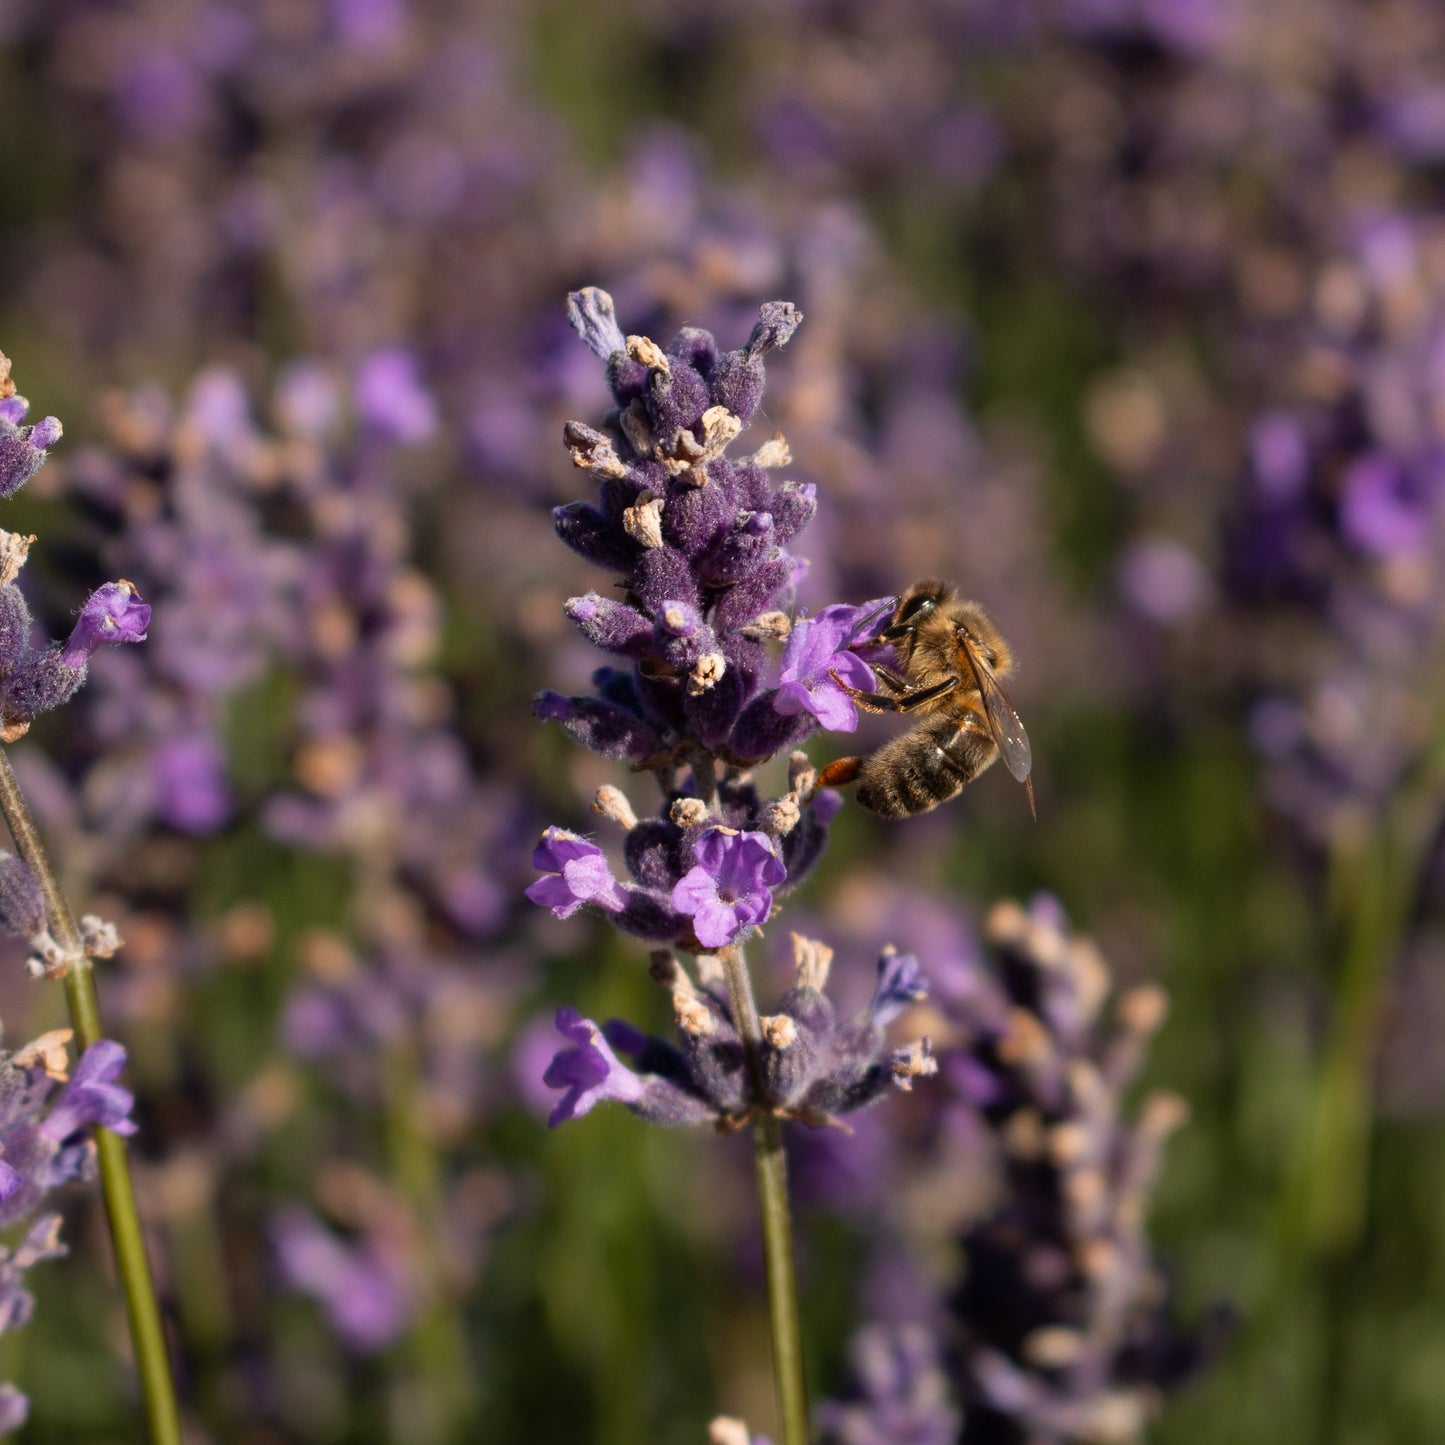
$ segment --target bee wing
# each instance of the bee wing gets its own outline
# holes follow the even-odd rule
[[[1027,784],[1032,768],[1031,746],[1024,726],[1003,689],[967,638],[961,638],[977,682],[990,730],[998,747],[1000,756],[1015,780]]]

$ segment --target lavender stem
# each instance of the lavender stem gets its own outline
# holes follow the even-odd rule
[[[124,1139],[106,1128],[94,1130],[104,1200],[118,1269],[121,1277],[137,1370],[141,1383],[152,1445],[181,1445],[179,1417],[165,1337],[132,1184]],[[103,1037],[90,960],[84,954],[81,932],[59,884],[5,750],[0,747],[0,805],[19,853],[41,886],[52,936],[75,959],[64,979],[65,992],[80,1052]]]
[[[754,1146],[760,1201],[776,1387],[783,1445],[809,1445],[808,1413],[788,1196],[786,1160],[779,1121],[774,1114],[763,1114],[754,1121]],[[735,944],[721,952],[732,1016],[744,1044],[757,1089],[763,1091],[761,1063],[762,1029],[743,949]]]
[[[1445,744],[1435,745],[1370,842],[1338,850],[1334,886],[1342,933],[1342,962],[1337,991],[1337,1017],[1316,1090],[1314,1127],[1307,1139],[1308,1156],[1295,1181],[1299,1193],[1288,1201],[1287,1227],[1305,1217],[1311,1242],[1320,1253],[1345,1252],[1356,1242],[1364,1226],[1368,1200],[1368,1156],[1371,1127],[1368,1093],[1390,963],[1397,959],[1441,816],[1445,814]]]

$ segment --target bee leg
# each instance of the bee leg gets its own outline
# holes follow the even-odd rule
[[[960,684],[960,679],[955,676],[929,687],[906,691],[900,696],[854,689],[839,678],[836,672],[830,672],[830,677],[845,690],[857,705],[868,711],[888,713],[907,713],[947,695],[955,690]],[[903,679],[893,679],[899,683]]]
[[[821,788],[836,788],[845,786],[857,780],[864,760],[862,757],[853,756],[838,759],[824,766],[817,774],[816,785]]]
[[[893,693],[906,694],[912,686],[908,681],[889,669],[876,664],[869,664],[872,670]]]

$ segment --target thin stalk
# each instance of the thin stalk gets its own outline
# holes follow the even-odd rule
[[[782,1445],[808,1445],[809,1435],[805,1376],[794,1261],[786,1163],[779,1120],[772,1114],[759,1114],[754,1123],[754,1150],[759,1190],[775,1376]],[[743,950],[734,945],[721,953],[733,1019],[745,1046],[757,1098],[765,1097],[761,1065],[762,1029]]]
[[[1349,839],[1337,846],[1331,883],[1341,958],[1336,987],[1336,1015],[1316,1088],[1313,1117],[1281,1220],[1286,1240],[1298,1240],[1318,1255],[1345,1255],[1357,1244],[1364,1228],[1369,1200],[1369,1153],[1371,1141],[1371,1075],[1390,970],[1407,936],[1410,916],[1445,805],[1445,733],[1436,730],[1437,741],[1368,840]]]
[[[136,1204],[124,1139],[109,1130],[97,1127],[94,1131],[104,1200],[118,1270],[124,1294],[137,1371],[140,1379],[152,1445],[181,1445],[179,1415],[162,1322]],[[19,854],[41,886],[52,937],[74,959],[63,984],[78,1044],[82,1051],[103,1036],[90,960],[84,956],[81,931],[63,894],[5,749],[0,748],[0,804]]]

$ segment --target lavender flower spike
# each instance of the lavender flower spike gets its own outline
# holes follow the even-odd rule
[[[134,585],[123,579],[103,585],[94,592],[83,606],[76,625],[60,652],[60,661],[70,668],[82,668],[103,643],[127,643],[145,640],[152,610],[140,597]]]
[[[581,836],[559,827],[548,827],[533,853],[534,866],[549,873],[524,891],[529,900],[549,909],[559,920],[569,917],[585,904],[594,903],[610,912],[621,912],[627,903],[624,891],[613,876],[601,849]]]
[[[565,1089],[564,1095],[551,1112],[548,1125],[554,1128],[564,1121],[581,1117],[605,1099],[631,1104],[642,1096],[644,1089],[642,1081],[618,1061],[599,1028],[593,1021],[583,1018],[576,1009],[566,1006],[558,1010],[555,1020],[558,1031],[574,1045],[560,1051],[547,1068],[542,1080],[550,1087]]]
[[[693,918],[698,942],[706,948],[720,948],[735,942],[744,930],[767,920],[772,908],[772,890],[786,880],[787,872],[770,838],[763,833],[714,828],[707,831],[692,847],[696,865],[675,885],[672,895],[673,907]]]
[[[773,698],[773,707],[781,716],[794,716],[805,712],[814,716],[826,731],[854,732],[858,724],[858,708],[846,688],[870,692],[876,685],[872,669],[849,648],[854,644],[859,619],[877,616],[876,603],[859,608],[842,604],[827,607],[813,617],[801,621],[792,629],[782,657],[780,684]]]

